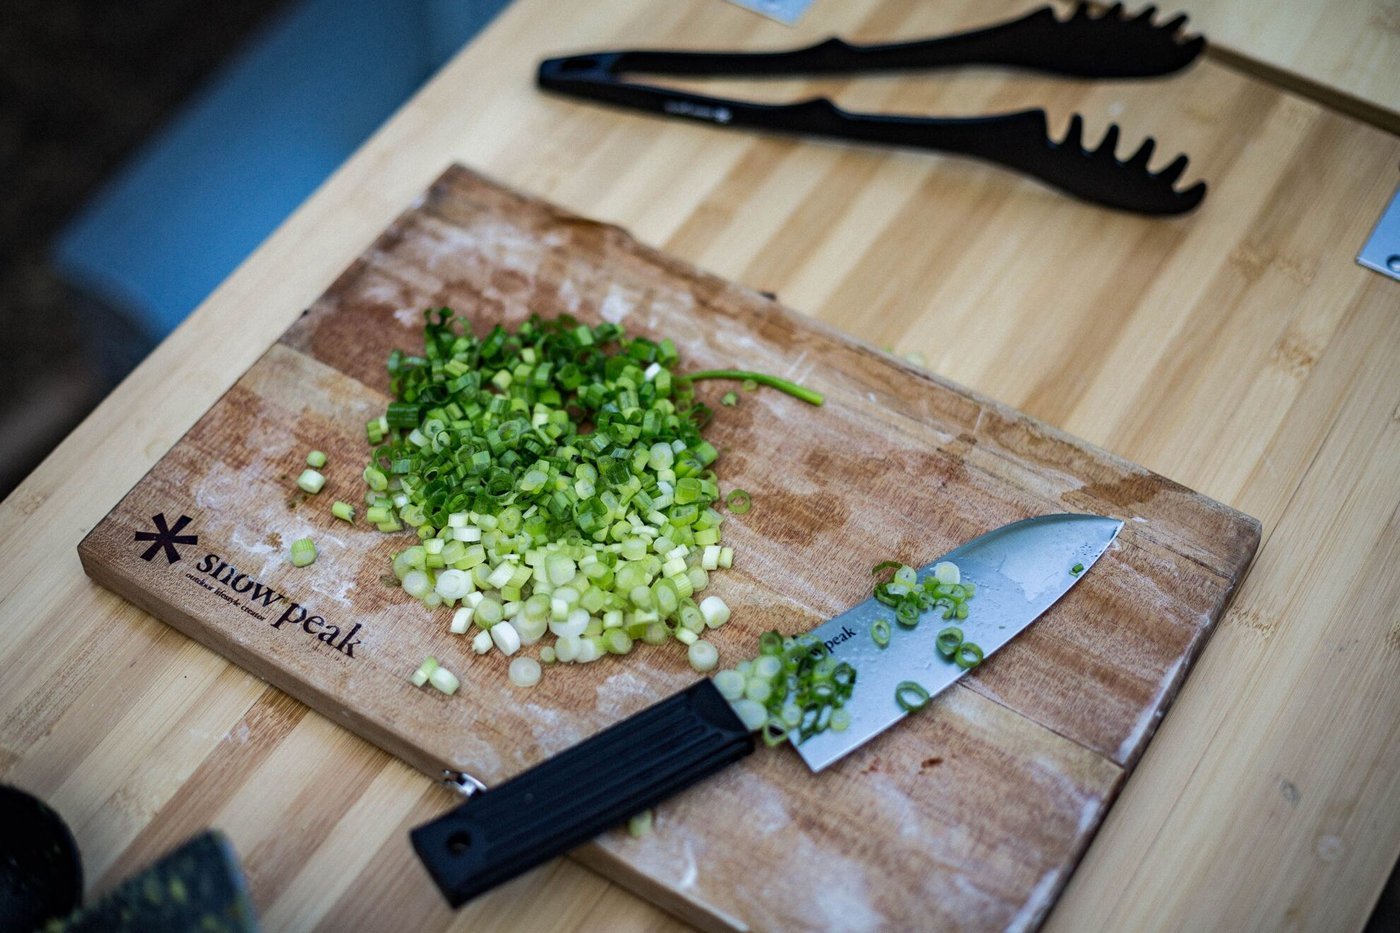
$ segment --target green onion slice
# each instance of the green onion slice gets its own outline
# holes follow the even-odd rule
[[[930,696],[927,690],[921,685],[912,681],[904,681],[897,685],[895,695],[896,701],[902,710],[906,712],[913,712],[923,709],[929,702]]]
[[[752,499],[749,493],[742,489],[735,489],[730,492],[726,498],[726,504],[730,511],[737,515],[743,515],[750,511],[752,504]]]
[[[891,628],[888,620],[881,618],[872,623],[871,632],[872,639],[879,648],[884,649],[889,645],[891,636]]]
[[[936,642],[938,650],[944,657],[953,658],[955,654],[964,643],[964,635],[961,629],[954,627],[948,627],[939,631]]]
[[[302,538],[293,542],[290,547],[290,555],[291,563],[297,567],[305,567],[316,561],[317,551],[312,538]]]
[[[960,668],[968,671],[978,666],[984,659],[983,650],[973,642],[963,642],[957,649],[954,659]]]

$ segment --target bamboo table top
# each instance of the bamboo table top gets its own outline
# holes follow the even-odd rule
[[[406,830],[452,803],[414,771],[88,581],[79,568],[76,543],[357,254],[453,160],[589,217],[626,226],[637,238],[874,343],[924,355],[931,369],[1261,519],[1263,542],[1251,573],[1049,919],[1048,928],[1360,928],[1400,851],[1400,466],[1400,285],[1354,265],[1354,256],[1396,185],[1400,138],[1209,60],[1167,81],[1086,83],[989,71],[724,87],[778,99],[818,88],[852,109],[972,114],[1042,104],[1058,131],[1075,111],[1085,114],[1091,141],[1116,120],[1128,145],[1154,134],[1162,163],[1181,150],[1212,189],[1198,212],[1175,220],[1148,220],[1079,204],[993,167],[925,154],[775,138],[620,113],[535,91],[533,65],[548,53],[619,46],[776,47],[836,34],[867,41],[942,33],[1029,9],[1029,3],[820,2],[791,30],[714,0],[568,5],[518,0],[371,139],[100,406],[0,508],[0,779],[38,792],[68,819],[83,852],[91,891],[97,894],[206,825],[230,833],[267,929],[679,930],[671,916],[566,859],[548,865],[451,914],[406,847]]]
[[[1205,32],[1219,57],[1281,85],[1294,89],[1395,132],[1400,132],[1400,7],[1390,0],[1283,0],[1262,5],[1237,0],[1194,0],[1181,8],[1192,16],[1192,28]]]

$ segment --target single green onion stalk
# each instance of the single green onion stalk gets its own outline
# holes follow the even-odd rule
[[[687,374],[681,377],[684,381],[692,383],[698,381],[710,379],[742,380],[746,389],[751,390],[761,385],[777,389],[800,400],[816,406],[823,405],[824,399],[822,394],[793,382],[770,375],[751,371],[718,369]]]

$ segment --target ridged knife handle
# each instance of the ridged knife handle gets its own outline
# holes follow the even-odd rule
[[[411,831],[411,843],[441,891],[453,907],[583,843],[752,752],[755,740],[708,678],[644,710],[496,787],[474,795],[458,808]]]

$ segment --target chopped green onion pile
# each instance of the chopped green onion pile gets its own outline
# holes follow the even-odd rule
[[[787,638],[770,631],[761,636],[759,656],[716,674],[713,683],[730,702],[739,717],[750,730],[761,730],[765,743],[771,746],[790,739],[796,744],[828,729],[842,731],[850,724],[849,712],[843,709],[854,688],[857,673],[850,664],[834,660],[822,641],[809,633]]]
[[[509,655],[552,634],[540,653],[545,662],[585,662],[631,651],[636,642],[684,644],[699,671],[715,666],[714,650],[698,636],[728,619],[729,610],[717,596],[699,600],[712,571],[732,566],[733,550],[721,544],[720,489],[712,466],[719,453],[700,433],[713,413],[693,396],[693,380],[759,376],[717,370],[683,376],[673,372],[680,359],[672,341],[629,337],[614,323],[591,326],[566,318],[528,320],[513,333],[498,326],[479,339],[448,309],[427,312],[422,356],[395,351],[387,361],[393,398],[386,413],[365,425],[374,453],[365,471],[367,520],[386,533],[411,528],[420,540],[396,555],[392,567],[403,589],[429,607],[454,608],[450,631],[465,635],[475,625],[472,648],[483,655],[494,647]],[[784,391],[819,405],[821,396],[783,380],[761,377]],[[521,668],[518,684],[538,675]]]

